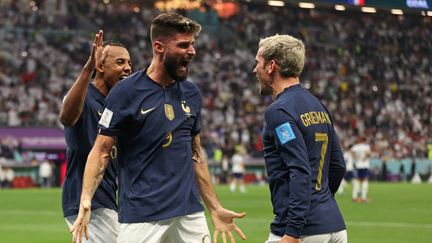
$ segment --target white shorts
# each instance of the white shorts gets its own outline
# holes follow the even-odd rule
[[[83,242],[90,243],[116,243],[119,229],[118,216],[116,211],[110,209],[104,208],[100,208],[92,211],[91,213],[89,225],[89,238],[88,242],[85,238],[84,232],[83,235]],[[65,218],[67,224],[70,230],[78,215],[73,215]]]
[[[176,217],[153,222],[142,223],[120,224],[120,230],[118,239],[118,243],[210,243],[211,239],[204,212],[198,212],[189,215]]]
[[[347,234],[346,230],[342,230],[337,232],[324,234],[320,234],[307,236],[302,236],[300,239],[302,243],[347,243]],[[265,243],[279,243],[280,239],[282,238],[271,233],[270,232],[268,239]]]

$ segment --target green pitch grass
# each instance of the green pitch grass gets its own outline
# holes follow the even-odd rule
[[[432,185],[423,184],[419,185],[403,184],[381,184],[371,183],[369,196],[373,200],[368,204],[356,204],[351,201],[349,186],[344,195],[336,196],[348,227],[349,243],[377,243],[432,242]],[[51,243],[72,242],[61,212],[61,189],[32,189],[30,190],[0,190],[0,242],[5,243]],[[267,186],[248,186],[248,194],[230,193],[227,186],[218,186],[216,189],[219,197],[225,207],[237,211],[247,211],[247,216],[243,219],[237,221],[238,225],[249,238],[244,242],[256,243],[263,243],[269,234],[269,224],[273,218]],[[237,236],[235,242],[242,242]]]

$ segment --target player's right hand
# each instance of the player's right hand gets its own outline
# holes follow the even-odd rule
[[[86,239],[87,240],[89,239],[88,226],[90,218],[91,210],[91,201],[89,200],[82,200],[77,218],[71,228],[71,232],[73,236],[73,242],[76,243],[82,243],[83,231]]]
[[[85,65],[85,67],[92,71],[100,65],[103,61],[102,53],[103,51],[103,31],[99,30],[94,39],[90,56]]]

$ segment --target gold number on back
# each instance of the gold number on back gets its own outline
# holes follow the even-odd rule
[[[315,188],[317,191],[321,190],[322,175],[322,171],[324,166],[325,157],[327,149],[328,141],[328,135],[325,133],[315,133],[315,141],[318,142],[323,142],[321,149],[321,153],[319,167],[317,178],[317,182],[315,186]]]

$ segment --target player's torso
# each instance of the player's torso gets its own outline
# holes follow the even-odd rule
[[[67,151],[67,167],[65,180],[63,188],[63,207],[66,215],[72,215],[77,213],[81,191],[84,171],[88,155],[93,146],[97,133],[97,124],[102,114],[104,107],[104,103],[105,96],[97,90],[93,84],[90,84],[87,91],[82,112],[79,119],[73,127],[65,127],[65,138],[68,146]],[[116,161],[109,163],[105,172],[104,178],[101,183],[100,188],[96,192],[92,204],[93,209],[103,207],[112,209],[116,209],[116,192],[117,188],[115,179],[117,174]]]
[[[122,133],[119,137],[119,165],[120,193],[119,197],[120,213],[120,221],[129,223],[160,219],[182,215],[186,212],[198,211],[202,210],[199,200],[199,195],[194,178],[192,154],[192,132],[199,132],[199,117],[201,102],[199,90],[190,83],[176,83],[164,89],[144,75],[135,85],[132,95],[137,98],[130,106],[133,115],[126,123]],[[140,213],[130,214],[135,210],[140,209]]]
[[[316,191],[320,191],[322,186],[326,183],[330,147],[331,131],[332,127],[330,115],[321,102],[308,92],[299,86],[281,94],[269,109],[283,109],[294,121],[303,138],[295,138],[300,142],[304,142],[307,150],[307,154],[311,170],[311,180],[315,187],[317,187]],[[276,131],[268,129],[265,123],[263,133],[264,152],[266,160],[266,164],[268,172],[271,177],[279,178],[288,176],[282,162],[279,145],[275,142],[278,136]]]

